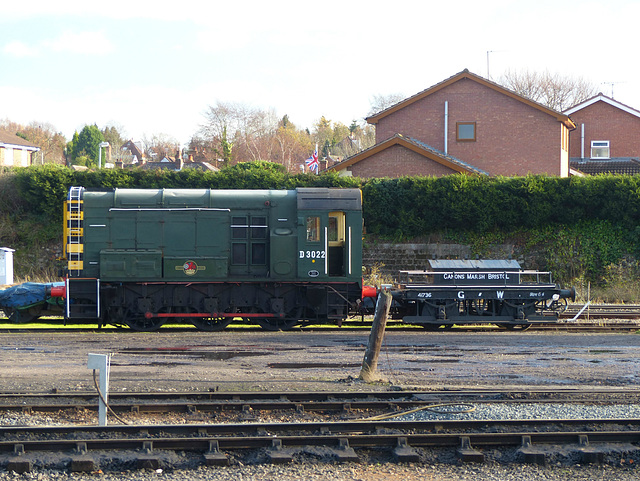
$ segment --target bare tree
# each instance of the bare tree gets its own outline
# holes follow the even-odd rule
[[[213,151],[223,152],[225,143],[233,145],[232,162],[260,160],[267,160],[272,161],[277,155],[277,143],[275,139],[278,129],[278,120],[273,110],[262,110],[245,104],[217,102],[216,106],[209,106],[204,115],[206,121],[200,128],[198,136],[210,145]]]
[[[312,144],[311,139],[307,132],[302,130],[297,129],[295,125],[289,121],[288,116],[285,115],[281,120],[275,138],[278,150],[277,157],[277,162],[282,163],[289,172],[297,173],[300,172],[300,167],[312,149]]]
[[[596,95],[598,87],[581,77],[564,76],[546,71],[542,73],[525,70],[523,71],[508,71],[500,78],[499,83],[520,95],[554,110],[561,112]]]
[[[157,133],[150,136],[144,135],[143,134],[142,141],[145,147],[145,153],[147,157],[153,161],[159,161],[166,156],[174,156],[180,147],[179,141],[167,134],[161,133]]]
[[[38,164],[43,163],[54,163],[65,164],[64,150],[66,145],[66,140],[61,132],[56,132],[55,128],[52,124],[44,122],[33,121],[28,125],[22,125],[5,119],[0,121],[0,129],[9,133],[18,135],[24,139],[36,145],[41,149],[35,156],[34,163]]]
[[[405,96],[399,93],[391,93],[393,94],[381,95],[374,95],[372,99],[370,99],[370,109],[367,117],[372,116],[398,103],[406,98]]]

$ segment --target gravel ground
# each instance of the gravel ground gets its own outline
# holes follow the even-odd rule
[[[479,403],[470,405],[458,404],[419,411],[412,413],[392,418],[399,421],[426,420],[485,420],[502,419],[506,420],[549,419],[553,420],[572,419],[640,419],[640,404],[632,404],[610,405],[537,403],[508,404],[500,403]],[[462,412],[470,409],[472,412]]]
[[[637,355],[638,336],[633,334],[527,333],[446,333],[421,330],[386,333],[378,365],[380,374],[388,382],[379,384],[366,384],[357,382],[368,338],[368,331],[290,332],[285,333],[230,331],[215,333],[181,332],[134,333],[110,330],[96,333],[73,332],[57,334],[19,332],[3,334],[0,340],[0,391],[40,392],[93,389],[90,371],[87,367],[88,353],[112,353],[110,390],[120,391],[259,390],[372,390],[396,387],[421,389],[550,387],[637,386],[640,382],[640,359]]]
[[[6,392],[35,392],[93,390],[91,371],[87,367],[87,353],[112,353],[110,391],[208,391],[272,390],[277,391],[325,390],[364,391],[398,389],[434,390],[467,388],[488,389],[559,388],[636,387],[640,381],[640,359],[637,355],[637,336],[632,334],[526,333],[449,333],[424,331],[387,333],[378,366],[384,382],[366,384],[357,380],[368,338],[368,331],[345,331],[318,333],[277,333],[226,331],[221,333],[163,332],[145,334],[111,331],[92,333],[72,332],[54,335],[24,332],[4,333],[0,340],[0,390]],[[339,464],[309,460],[289,465],[235,465],[225,468],[201,468],[185,471],[177,470],[75,474],[37,469],[24,475],[9,473],[0,468],[0,481],[20,479],[54,480],[59,479],[149,480],[153,479],[236,480],[310,479],[337,480],[507,480],[640,480],[636,457],[621,453],[608,459],[605,467],[581,466],[563,459],[555,461],[548,468],[496,462],[499,457],[488,455],[489,462],[482,465],[459,465],[453,455],[441,462],[401,465],[386,463]],[[558,406],[536,404],[527,406],[526,417],[568,417],[580,413],[594,417],[640,417],[637,405],[610,407]],[[508,414],[506,406],[478,405],[470,416],[506,416],[525,417],[523,412]],[[34,422],[32,417],[20,414],[0,416],[0,425]],[[52,414],[48,423],[59,421]]]
[[[138,481],[161,480],[174,481],[191,480],[195,481],[252,480],[260,481],[317,480],[388,481],[392,479],[407,481],[441,481],[445,480],[472,481],[531,481],[535,480],[558,481],[591,481],[595,480],[610,481],[637,481],[639,474],[635,468],[623,467],[611,467],[577,466],[545,468],[526,465],[517,465],[505,466],[493,464],[456,466],[439,464],[435,465],[392,465],[388,464],[368,466],[350,464],[342,465],[334,465],[306,463],[299,465],[266,465],[213,468],[202,467],[186,471],[147,471],[79,474],[62,472],[36,471],[22,475],[0,471],[0,481],[14,481],[18,479],[43,481],[54,480],[99,480]]]

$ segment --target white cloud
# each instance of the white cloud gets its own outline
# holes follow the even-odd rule
[[[18,40],[7,43],[2,49],[5,54],[20,58],[27,57],[37,57],[47,52],[98,55],[104,55],[114,51],[114,46],[102,31],[93,32],[89,31],[83,32],[77,32],[65,31],[56,37],[49,39],[45,39],[34,45],[29,45]]]
[[[9,55],[16,57],[33,57],[38,54],[38,50],[19,41],[13,41],[6,44],[3,49],[3,52]]]
[[[102,31],[94,32],[76,32],[66,31],[54,39],[46,40],[42,42],[43,47],[54,52],[62,53],[63,52],[98,55],[110,53],[114,50],[113,45]]]

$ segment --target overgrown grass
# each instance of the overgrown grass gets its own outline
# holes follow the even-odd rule
[[[640,262],[627,256],[617,263],[608,265],[604,271],[603,282],[600,284],[593,284],[586,282],[582,279],[578,280],[580,293],[582,298],[595,302],[608,303],[613,303],[636,304],[640,303]]]
[[[369,267],[363,267],[363,284],[369,286],[374,286],[379,288],[382,284],[394,284],[395,280],[392,275],[386,274],[382,271],[385,265],[381,263],[377,263]]]

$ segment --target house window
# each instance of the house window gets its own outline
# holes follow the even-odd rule
[[[476,141],[476,122],[456,122],[456,135],[457,141]]]
[[[610,159],[610,145],[609,141],[591,141],[591,159]]]

